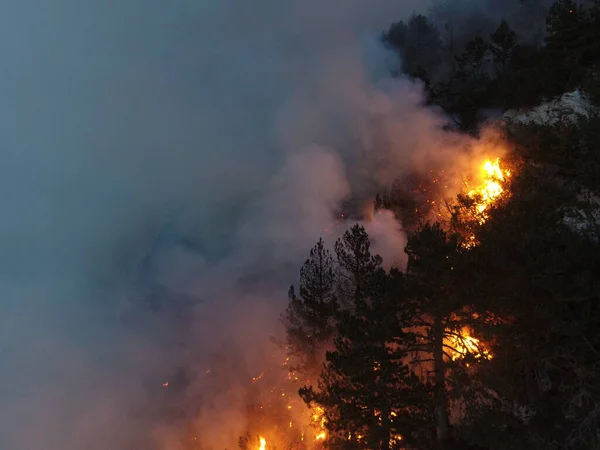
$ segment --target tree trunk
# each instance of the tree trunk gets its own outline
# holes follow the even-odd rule
[[[386,361],[380,361],[380,380],[381,386],[380,390],[381,396],[381,401],[380,405],[381,409],[380,413],[381,415],[381,431],[380,450],[390,450],[391,430],[391,409],[388,402],[388,389],[390,385],[390,381],[388,377],[392,369],[386,364]],[[384,353],[388,352],[384,344],[382,351]]]
[[[434,321],[434,366],[435,378],[434,391],[435,399],[434,410],[436,425],[436,430],[437,440],[440,448],[444,449],[449,439],[449,422],[447,406],[445,379],[445,367],[443,356],[443,348],[444,326],[443,320],[441,314],[436,314]]]
[[[391,437],[389,416],[387,416],[387,412],[382,414],[382,429],[380,445],[380,450],[390,450],[390,441]]]

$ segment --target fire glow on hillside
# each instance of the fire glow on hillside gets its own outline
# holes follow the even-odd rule
[[[455,333],[447,332],[444,345],[449,349],[449,356],[454,361],[465,358],[469,355],[473,356],[476,360],[481,359],[492,359],[493,356],[483,343],[478,339],[472,336],[467,328],[463,328],[459,333]]]
[[[469,190],[467,194],[469,198],[473,200],[478,222],[482,225],[489,217],[485,211],[505,192],[504,182],[511,176],[510,170],[501,169],[499,157],[494,160],[487,159],[481,167],[480,171],[482,182],[479,186]]]
[[[244,450],[266,450],[283,449],[306,450],[320,450],[325,447],[329,438],[326,420],[326,411],[319,405],[306,406],[298,394],[298,386],[314,385],[314,381],[295,371],[290,368],[290,358],[277,351],[273,356],[272,370],[267,367],[249,377],[248,384],[256,386],[255,391],[260,394],[253,400],[246,429],[248,438],[239,447]],[[490,158],[483,161],[471,175],[468,187],[462,189],[463,195],[472,200],[468,213],[475,223],[481,225],[489,219],[489,209],[507,190],[506,182],[511,175],[510,171],[502,167],[499,158]],[[489,346],[474,336],[468,327],[460,327],[446,330],[444,341],[445,350],[448,360],[459,362],[463,360],[467,367],[477,361],[490,360],[493,356]],[[327,235],[339,232],[346,224],[348,217],[340,212],[331,224],[324,230]],[[402,448],[402,435],[392,435],[389,442],[390,448]],[[348,441],[362,442],[363,436],[358,431],[347,436]],[[474,235],[467,248],[474,247],[477,243]],[[397,413],[393,411],[388,419],[393,421]],[[371,216],[370,221],[376,221],[376,217]],[[377,418],[380,422],[383,418],[378,414]]]
[[[467,214],[469,219],[473,219],[476,224],[483,225],[489,218],[489,208],[496,202],[506,193],[507,182],[511,175],[511,171],[507,169],[502,168],[499,157],[493,159],[487,159],[478,167],[476,176],[472,178],[476,184],[473,188],[472,183],[468,183],[464,192],[466,196],[472,203],[468,213]],[[472,230],[463,246],[468,249],[478,245],[474,230]]]
[[[312,383],[290,367],[290,358],[283,356],[280,351],[272,354],[273,364],[255,376],[249,379],[248,384],[257,386],[253,390],[258,394],[249,411],[248,422],[246,426],[246,437],[240,438],[240,448],[246,450],[300,449],[305,450],[314,450],[322,448],[327,435],[324,409],[317,405],[307,407],[298,395],[298,386]]]

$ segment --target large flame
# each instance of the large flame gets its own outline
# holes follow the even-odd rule
[[[327,434],[325,426],[326,422],[325,415],[325,410],[320,406],[316,406],[311,409],[312,416],[312,420],[314,425],[317,429],[317,433],[315,436],[315,440],[317,441],[326,440]]]
[[[453,332],[447,331],[444,344],[448,350],[449,355],[452,360],[455,361],[459,359],[463,359],[469,355],[471,355],[476,359],[492,359],[493,355],[480,340],[472,336],[466,327],[459,332]]]
[[[475,201],[474,206],[477,214],[477,218],[480,224],[484,223],[489,217],[485,211],[492,204],[502,195],[505,189],[504,186],[506,180],[511,174],[509,170],[501,169],[499,157],[494,160],[486,160],[481,167],[480,176],[482,183],[478,186],[468,191],[467,196]]]
[[[258,450],[265,450],[266,448],[266,439],[264,437],[260,436],[259,439],[260,445]]]

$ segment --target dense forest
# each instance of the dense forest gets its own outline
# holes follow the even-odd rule
[[[476,197],[461,194],[447,203],[443,220],[432,220],[429,214],[401,218],[409,230],[406,267],[384,270],[381,257],[372,253],[370,239],[364,228],[355,224],[336,243],[317,242],[300,272],[299,286],[290,288],[289,305],[283,319],[287,329],[286,347],[298,373],[309,374],[313,381],[298,391],[307,406],[320,408],[328,437],[322,445],[336,449],[600,449],[600,254],[598,246],[598,193],[600,189],[600,117],[591,113],[572,121],[563,120],[548,124],[502,123],[501,130],[511,149],[502,162],[510,177],[503,178],[503,192],[482,212]],[[415,14],[406,22],[393,23],[381,36],[387,46],[400,54],[402,63],[397,75],[419,78],[427,85],[428,102],[442,108],[454,121],[459,132],[477,135],[489,111],[530,107],[577,89],[594,105],[600,103],[600,2],[557,1],[547,9],[544,37],[538,41],[523,37],[504,19],[483,34],[460,35],[438,10],[434,18]],[[407,197],[393,189],[375,198],[375,208],[407,209]]]

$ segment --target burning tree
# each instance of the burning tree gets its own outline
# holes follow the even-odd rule
[[[455,200],[449,203],[448,207],[450,219],[448,228],[455,234],[464,248],[471,248],[478,244],[477,235],[478,228],[490,218],[490,212],[499,201],[508,195],[507,187],[511,176],[511,170],[502,167],[499,157],[494,159],[487,159],[482,163],[476,176],[466,181],[464,191],[458,194]]]
[[[438,442],[443,445],[451,440],[449,409],[461,394],[455,388],[468,368],[471,373],[481,362],[493,358],[490,348],[471,333],[487,318],[486,314],[475,314],[462,295],[470,280],[462,270],[464,257],[477,241],[464,239],[466,229],[470,238],[489,217],[490,206],[502,196],[509,172],[501,168],[499,160],[488,160],[482,166],[479,183],[465,191],[462,206],[453,210],[454,217],[469,223],[470,228],[463,228],[463,235],[445,228],[439,223],[423,225],[412,234],[406,249],[409,261],[405,275],[396,270],[386,273],[381,267],[381,257],[371,254],[369,238],[364,228],[354,225],[334,244],[335,255],[331,255],[321,240],[315,245],[301,270],[299,294],[291,287],[289,305],[283,319],[287,332],[287,345],[293,379],[304,379],[306,385],[300,392],[303,399],[312,409],[313,423],[318,428],[313,437],[316,442],[326,441],[328,446],[348,448],[411,448],[415,445],[431,445],[431,437],[437,433]]]
[[[487,338],[492,340],[494,357],[488,364],[489,369],[481,373],[481,381],[494,396],[493,401],[481,404],[471,411],[470,427],[464,430],[485,444],[502,441],[515,448],[555,448],[584,449],[598,448],[597,425],[600,396],[597,388],[600,372],[599,335],[597,331],[598,285],[594,282],[598,256],[597,245],[567,228],[562,222],[565,206],[578,202],[570,184],[559,180],[557,176],[542,165],[521,168],[511,181],[511,198],[497,203],[488,220],[477,229],[478,245],[466,253],[471,282],[470,290],[463,290],[469,302],[475,304],[476,309],[505,319],[489,330]],[[484,434],[477,429],[480,423],[487,424]],[[596,424],[594,431],[589,426],[594,420]]]
[[[474,317],[463,313],[467,309],[459,293],[457,272],[461,263],[462,254],[468,250],[461,247],[456,235],[448,234],[438,223],[424,225],[421,230],[410,238],[406,250],[409,257],[407,272],[410,284],[409,295],[415,312],[411,322],[417,334],[417,341],[413,347],[414,355],[413,362],[425,368],[425,376],[433,372],[434,408],[434,417],[438,441],[442,446],[450,440],[449,398],[448,375],[456,365],[472,354],[483,355],[485,350],[476,339],[465,335],[465,326],[467,321],[472,321]]]
[[[423,173],[412,173],[404,175],[396,180],[389,189],[383,190],[381,194],[377,194],[374,203],[375,210],[384,209],[392,211],[402,222],[404,229],[413,232],[417,230],[419,225],[434,217],[439,217],[443,204],[443,200],[449,190],[454,189],[453,174],[443,168],[435,168]]]
[[[328,445],[335,447],[393,449],[402,448],[416,441],[419,434],[426,430],[427,417],[428,391],[405,362],[407,349],[414,343],[414,334],[404,331],[412,314],[401,307],[403,282],[403,275],[398,270],[386,275],[381,266],[381,258],[370,254],[368,236],[362,227],[354,226],[336,245],[343,296],[346,300],[346,307],[339,312],[335,340],[335,350],[327,353],[327,361],[322,370],[317,389],[311,386],[304,387],[299,393],[310,406],[316,404],[323,407],[326,427],[329,432]]]

